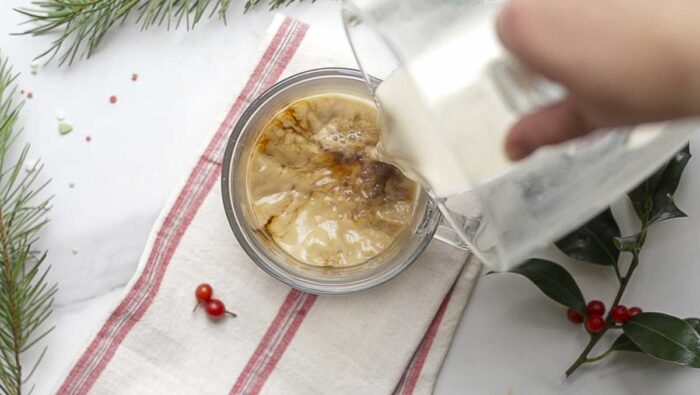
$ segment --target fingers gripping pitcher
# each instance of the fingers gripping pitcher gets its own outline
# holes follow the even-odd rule
[[[378,105],[382,130],[376,154],[380,160],[396,165],[409,177],[420,183],[436,203],[458,239],[488,265],[497,270],[507,270],[587,220],[652,173],[670,156],[686,144],[692,132],[698,128],[698,120],[686,120],[599,131],[565,143],[542,148],[526,159],[516,163],[508,160],[504,151],[505,135],[520,116],[563,99],[567,94],[562,87],[526,69],[503,50],[495,34],[494,21],[505,0],[345,0],[343,10],[344,23],[355,56]]]

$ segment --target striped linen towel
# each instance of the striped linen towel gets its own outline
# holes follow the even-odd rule
[[[283,77],[316,67],[353,65],[348,56],[333,54],[332,48],[323,48],[324,37],[314,37],[313,29],[293,19],[277,15],[263,43],[262,55],[247,81],[241,81],[241,90],[217,130],[205,130],[209,142],[202,154],[193,161],[193,168],[154,226],[137,271],[118,306],[88,344],[57,388],[57,394],[391,394],[430,394],[450,342],[480,268],[479,262],[462,252],[434,240],[417,262],[389,283],[361,293],[341,296],[319,296],[303,293],[274,280],[253,264],[234,238],[224,213],[219,182],[223,150],[234,123],[251,100]],[[191,314],[194,287],[201,282],[212,282],[217,297],[238,313],[238,318],[212,322],[203,314]]]

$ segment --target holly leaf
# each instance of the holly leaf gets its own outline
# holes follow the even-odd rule
[[[611,347],[614,351],[643,352],[639,348],[635,343],[631,341],[627,335],[623,333],[615,340]]]
[[[555,243],[558,248],[567,255],[575,259],[600,265],[617,265],[620,250],[614,245],[614,239],[621,236],[619,227],[612,214],[612,211],[608,208],[590,221]]]
[[[688,216],[677,207],[671,195],[667,194],[660,209],[658,209],[656,213],[649,221],[650,225],[670,219],[686,217]],[[638,246],[638,244],[641,233],[638,233],[633,235],[622,237],[615,237],[613,240],[614,245],[618,250],[628,252],[634,252]]]
[[[649,223],[652,224],[675,218],[687,217],[687,215],[677,207],[671,195],[667,194],[664,199],[661,206],[657,208],[655,213],[651,219],[650,219]]]
[[[673,196],[677,189],[683,172],[688,162],[692,156],[690,152],[689,145],[687,145],[673,156],[667,165],[662,175],[657,184],[654,199],[655,203],[655,207],[660,207],[667,194]]]
[[[660,179],[661,179],[668,164],[665,164],[658,170],[639,185],[627,194],[637,215],[640,219],[644,218],[647,212],[652,212],[654,204],[653,197]]]
[[[534,283],[543,293],[556,302],[562,305],[573,309],[581,314],[585,313],[585,300],[576,282],[567,270],[555,263],[547,260],[534,258],[509,271],[524,276]]]
[[[622,328],[624,333],[641,351],[655,358],[685,366],[700,368],[700,335],[694,326],[685,320],[662,313],[644,312],[631,318]]]
[[[624,332],[616,339],[611,348],[616,351],[642,352],[642,350],[633,342],[629,338]],[[700,334],[700,319],[696,318],[688,318],[683,319],[694,328],[696,332]]]
[[[685,318],[687,319],[683,319],[687,322],[695,329],[698,334],[700,334],[700,319],[696,318]]]
[[[688,162],[692,156],[688,144],[683,149],[678,152],[664,165],[651,176],[634,189],[628,193],[628,195],[639,218],[642,219],[649,213],[653,217],[662,206],[667,195],[673,196],[679,184],[683,172]]]

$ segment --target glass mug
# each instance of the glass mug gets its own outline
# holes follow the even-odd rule
[[[507,270],[584,222],[648,176],[688,142],[689,137],[699,127],[696,119],[596,132],[572,141],[540,149],[523,161],[510,163],[503,152],[504,139],[510,126],[519,116],[562,99],[565,93],[563,88],[526,69],[503,50],[495,34],[494,20],[506,0],[343,0],[343,19],[353,52],[383,116],[390,120],[398,115],[398,124],[423,131],[409,135],[410,143],[403,144],[401,154],[414,159],[425,159],[425,147],[431,147],[431,156],[422,169],[435,172],[426,176],[429,193],[462,242],[492,269]],[[384,87],[369,75],[385,80]],[[454,174],[447,179],[441,172]]]
[[[259,267],[275,278],[297,289],[317,294],[340,294],[359,291],[384,283],[397,275],[412,264],[435,237],[460,248],[464,247],[451,228],[441,223],[442,216],[434,203],[424,192],[420,193],[411,223],[382,253],[360,264],[348,267],[320,267],[308,265],[298,261],[279,247],[268,235],[258,229],[247,188],[247,172],[251,154],[260,133],[272,117],[293,102],[310,96],[328,94],[341,94],[371,101],[371,92],[367,90],[364,77],[359,70],[340,68],[322,68],[299,73],[277,83],[258,97],[250,104],[234,126],[225,151],[221,177],[224,208],[233,232],[244,250]]]

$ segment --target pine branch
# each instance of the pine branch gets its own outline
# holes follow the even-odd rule
[[[131,13],[137,13],[136,22],[143,30],[165,24],[169,30],[173,25],[177,29],[183,22],[188,30],[195,27],[206,14],[210,18],[216,14],[225,22],[232,0],[37,0],[32,2],[33,7],[14,10],[28,17],[26,23],[31,23],[35,26],[21,33],[36,36],[59,33],[46,51],[37,56],[37,59],[46,58],[47,63],[57,57],[59,64],[71,64],[77,59],[85,57],[90,58],[116,24],[125,22]],[[301,0],[267,0],[271,10]],[[257,5],[261,0],[246,0],[245,8],[246,12]]]
[[[295,2],[295,0],[268,0],[267,3],[270,11],[284,6],[285,7]],[[246,12],[260,3],[260,0],[247,0],[245,6],[245,10]],[[315,0],[310,1],[315,2]],[[298,0],[301,2],[302,0]]]
[[[14,159],[12,153],[18,134],[16,125],[22,105],[13,103],[15,77],[7,61],[0,56],[0,392],[11,395],[22,394],[22,386],[31,375],[43,356],[43,351],[28,374],[23,369],[21,355],[46,336],[51,329],[43,330],[42,325],[50,315],[54,295],[57,290],[56,285],[48,286],[44,278],[49,269],[44,264],[45,255],[34,249],[33,244],[37,239],[37,233],[47,221],[46,214],[49,208],[49,200],[36,199],[46,184],[36,184],[42,166],[36,166],[28,172],[23,169],[28,153],[28,145],[23,148]]]

